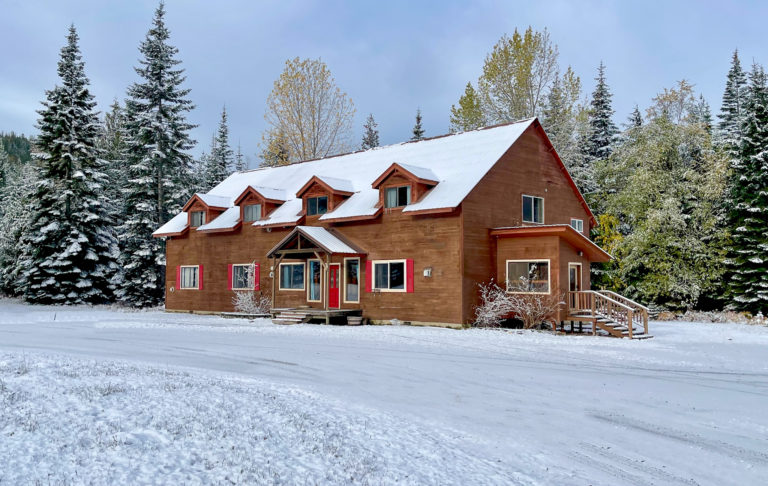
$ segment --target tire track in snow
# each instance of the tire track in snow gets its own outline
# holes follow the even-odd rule
[[[581,442],[580,446],[590,449],[593,452],[609,458],[614,463],[620,463],[632,468],[649,476],[656,480],[661,481],[661,484],[679,484],[699,486],[699,483],[692,478],[688,479],[678,476],[658,467],[653,466],[647,462],[625,456],[617,453],[609,447],[605,446],[599,446],[595,444],[585,442]]]

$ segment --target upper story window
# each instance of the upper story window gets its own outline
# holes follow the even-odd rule
[[[577,231],[581,233],[583,233],[583,220],[574,218],[571,218],[570,225]]]
[[[193,227],[197,227],[201,226],[205,224],[205,211],[195,211],[191,213],[191,226]]]
[[[407,206],[411,201],[411,186],[401,186],[395,187],[386,188],[385,193],[385,208],[391,208]]]
[[[539,197],[523,195],[523,222],[528,223],[544,223],[544,198]]]
[[[256,221],[261,219],[262,210],[261,209],[261,204],[249,204],[244,207],[244,214],[243,214],[245,222],[251,222]]]
[[[307,198],[307,215],[321,215],[327,213],[328,207],[328,196],[321,196],[319,197],[313,197]]]

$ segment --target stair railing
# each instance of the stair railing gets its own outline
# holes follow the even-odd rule
[[[629,338],[633,338],[633,325],[636,321],[636,313],[634,308],[599,292],[593,291],[570,291],[568,301],[569,313],[582,312],[588,311],[593,319],[604,318],[609,319],[617,323],[626,326]],[[593,329],[593,333],[596,332],[596,323]]]
[[[634,309],[634,319],[633,323],[643,328],[646,335],[648,334],[649,309],[646,307],[634,301],[615,292],[605,290],[601,290],[600,293],[620,302]]]

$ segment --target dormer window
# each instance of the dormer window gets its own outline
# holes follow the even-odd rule
[[[306,199],[307,205],[307,215],[311,216],[314,215],[321,215],[327,213],[328,209],[328,196],[320,196],[318,197],[310,197]]]
[[[201,226],[205,224],[205,211],[195,211],[191,213],[191,224],[190,222],[191,227],[197,227]]]
[[[243,211],[243,218],[245,222],[250,222],[257,221],[261,219],[262,212],[262,208],[261,204],[249,204],[244,206]]]
[[[411,185],[406,186],[390,187],[385,189],[385,208],[394,208],[407,206],[411,201]]]

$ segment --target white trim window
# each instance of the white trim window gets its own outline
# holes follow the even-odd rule
[[[522,198],[522,218],[524,223],[529,223],[544,224],[544,198],[535,196],[523,195]]]
[[[344,286],[344,302],[349,303],[360,303],[360,258],[344,258],[344,274],[343,278]]]
[[[261,204],[249,204],[244,206],[243,216],[244,222],[251,222],[261,220],[262,208]]]
[[[537,294],[550,294],[550,260],[546,259],[539,260],[506,260],[506,278],[507,292],[514,293]]]
[[[577,232],[583,233],[584,228],[583,223],[584,223],[582,219],[572,218],[571,217],[570,224]]]
[[[384,292],[406,292],[406,260],[391,260],[387,261],[373,261],[373,289]]]
[[[403,207],[409,205],[411,201],[411,188],[410,184],[405,186],[391,187],[386,188],[385,193],[385,208],[392,208]]]
[[[280,273],[279,290],[294,290],[303,291],[305,287],[305,263],[280,263]]]
[[[199,266],[180,266],[180,278],[179,289],[199,289]]]
[[[322,280],[322,264],[320,260],[316,259],[308,260],[308,278],[307,301],[312,302],[321,302],[323,285]]]
[[[197,227],[201,226],[205,224],[205,211],[195,211],[191,213],[191,227]]]
[[[232,264],[232,290],[253,290],[255,287],[255,264]]]

